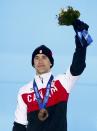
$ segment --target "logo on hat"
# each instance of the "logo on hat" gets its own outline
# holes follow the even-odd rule
[[[39,53],[42,54],[42,50],[40,50]]]

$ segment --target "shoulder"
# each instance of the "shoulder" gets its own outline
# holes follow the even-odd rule
[[[20,86],[19,93],[19,94],[30,93],[33,86],[33,81],[31,81],[27,83],[21,87]]]
[[[59,81],[57,82],[61,83],[61,85],[65,88],[68,93],[70,93],[71,89],[74,85],[77,80],[78,80],[79,76],[73,76],[70,71],[70,69],[67,69],[66,73],[57,75],[54,79],[55,82]]]
[[[58,80],[62,80],[66,79],[70,77],[73,77],[70,71],[70,68],[68,68],[65,73],[61,73],[55,76],[54,80],[57,81]]]
[[[60,80],[61,78],[65,77],[65,73],[63,74],[59,74],[54,77],[54,81]]]

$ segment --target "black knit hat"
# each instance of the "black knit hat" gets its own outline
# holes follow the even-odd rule
[[[33,51],[32,55],[32,59],[31,63],[32,61],[32,66],[34,66],[34,57],[38,54],[45,54],[49,59],[52,65],[51,64],[51,68],[52,68],[54,64],[54,60],[52,55],[52,51],[46,46],[44,45],[42,45],[38,47]]]

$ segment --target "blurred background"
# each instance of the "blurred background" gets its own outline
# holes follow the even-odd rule
[[[87,52],[87,57],[86,61],[87,65],[85,70],[81,76],[80,79],[72,90],[70,96],[68,103],[68,112],[67,116],[68,120],[68,131],[97,131],[97,18],[96,14],[97,10],[97,1],[95,0],[52,0],[54,1],[48,0],[0,0],[0,131],[11,131],[12,129],[14,118],[14,112],[16,108],[17,95],[19,88],[31,80],[35,72],[31,65],[31,56],[34,49],[39,45],[44,44],[50,48],[53,52],[53,55],[55,59],[55,64],[52,70],[53,70],[54,75],[61,74],[59,73],[64,73],[72,61],[73,54],[75,49],[74,38],[75,34],[73,30],[72,26],[59,26],[56,16],[60,11],[60,9],[68,6],[68,5],[72,6],[76,9],[78,9],[81,13],[80,19],[88,23],[90,27],[89,31],[93,39],[93,43],[88,47]]]

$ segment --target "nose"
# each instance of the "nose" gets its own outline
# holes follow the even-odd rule
[[[43,63],[43,58],[39,58],[39,63]]]

